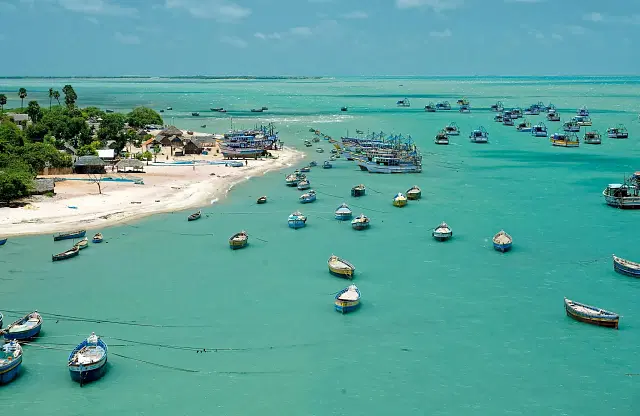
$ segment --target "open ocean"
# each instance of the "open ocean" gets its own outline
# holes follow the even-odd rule
[[[234,187],[227,198],[204,208],[201,221],[187,223],[188,212],[175,212],[100,230],[106,243],[91,246],[74,259],[52,264],[50,256],[72,245],[47,236],[12,238],[0,250],[0,307],[7,325],[22,313],[37,309],[45,318],[40,338],[25,348],[22,372],[13,383],[0,387],[0,414],[113,415],[538,415],[640,415],[640,281],[613,272],[611,253],[640,262],[640,212],[616,210],[605,205],[601,190],[640,169],[640,77],[552,78],[343,78],[314,80],[0,79],[0,92],[10,95],[8,107],[19,106],[17,88],[26,87],[30,98],[48,106],[47,88],[73,84],[81,105],[126,112],[136,105],[175,109],[164,113],[165,122],[187,129],[216,132],[273,121],[286,145],[303,150],[311,126],[336,138],[358,130],[410,134],[424,155],[422,174],[376,175],[360,172],[356,164],[340,158],[329,171],[316,167],[308,175],[319,199],[311,205],[299,204],[300,191],[284,186],[285,170],[252,179]],[[583,104],[590,108],[593,127],[604,135],[602,145],[582,145],[574,149],[552,147],[548,138],[537,138],[494,122],[489,106],[497,101],[524,108],[539,101],[555,104],[564,122]],[[104,379],[80,388],[69,376],[66,364],[69,351],[94,330],[109,344],[109,367]],[[355,281],[362,293],[362,307],[344,317],[333,309],[333,294],[350,283],[329,274],[326,261],[334,253],[357,266]],[[563,296],[620,313],[619,331],[576,322],[564,315]],[[349,222],[335,222],[333,212],[342,201],[371,218],[370,230],[353,231]],[[423,112],[429,101],[462,99],[469,98],[473,113]],[[400,210],[391,205],[392,196],[414,185],[422,187],[422,199]],[[504,255],[493,250],[490,238],[502,228],[514,237],[514,249]],[[434,135],[452,120],[462,129],[448,147],[433,144]],[[431,239],[431,229],[444,220],[453,228],[454,238],[442,244]],[[306,229],[289,230],[286,217],[298,208],[309,217]],[[250,234],[248,248],[231,251],[226,239],[242,229]],[[606,139],[606,128],[622,123],[629,128],[629,140]],[[489,131],[489,145],[469,143],[470,130],[481,125]],[[302,164],[328,159],[330,144],[321,140],[323,155],[311,150]],[[368,187],[365,198],[350,198],[350,187],[362,183]],[[412,108],[396,108],[396,100],[409,97]],[[545,122],[550,133],[561,129],[561,123]],[[209,107],[226,107],[228,114],[210,113]],[[255,205],[257,196],[268,195],[268,204]],[[270,109],[262,114],[248,112],[263,105]],[[545,116],[525,116],[534,124]]]

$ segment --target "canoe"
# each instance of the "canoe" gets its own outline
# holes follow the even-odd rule
[[[36,337],[40,332],[43,321],[41,316],[36,310],[15,321],[4,330],[2,332],[6,340],[27,340]]]
[[[640,263],[633,262],[613,255],[613,262],[614,270],[617,272],[628,276],[640,278]]]
[[[309,173],[311,169],[309,166],[305,166],[300,169],[301,172],[305,173]]]
[[[417,200],[421,198],[421,189],[417,186],[413,186],[413,187],[409,189],[406,193],[407,199],[412,200]]]
[[[506,252],[510,250],[512,246],[512,237],[503,230],[499,231],[493,238],[493,245],[495,250],[502,252]]]
[[[288,217],[288,226],[291,228],[296,229],[301,228],[306,226],[306,222],[307,218],[301,212],[297,211],[293,213]]]
[[[567,315],[576,320],[581,322],[590,323],[595,325],[609,327],[618,329],[619,321],[619,315],[615,313],[595,307],[570,300],[565,297],[564,302],[565,308]]]
[[[86,233],[86,230],[79,230],[75,231],[58,234],[53,237],[54,241],[59,241],[69,239],[76,239],[85,237]]]
[[[15,379],[19,372],[22,362],[22,349],[19,343],[15,339],[8,343],[0,346],[0,385],[8,383]]]
[[[107,368],[108,350],[107,346],[102,339],[92,332],[90,336],[75,347],[70,354],[68,360],[68,366],[70,375],[73,380],[80,383],[80,385],[100,379],[105,373]]]
[[[59,261],[68,259],[77,256],[79,253],[80,248],[74,245],[72,248],[64,252],[58,254],[52,255],[52,261]]]
[[[301,203],[310,203],[315,201],[317,197],[316,194],[317,193],[313,190],[310,190],[310,191],[302,195],[301,195],[299,199]]]
[[[338,220],[348,220],[352,218],[352,211],[345,202],[336,209],[335,214],[335,219]]]
[[[0,246],[4,245],[7,241],[9,239],[5,238],[4,239],[0,239]]]
[[[100,233],[96,233],[93,237],[92,242],[95,243],[101,243],[103,240],[103,235]]]
[[[362,184],[355,186],[351,189],[351,196],[356,197],[364,196],[366,193],[366,189],[364,185]]]
[[[450,227],[444,222],[442,222],[442,223],[433,229],[432,236],[438,241],[445,241],[451,238],[452,236],[452,231]]]
[[[241,232],[235,234],[231,237],[229,239],[229,244],[230,248],[235,250],[236,249],[245,248],[248,243],[248,236],[246,232],[245,231],[241,231]]]
[[[87,248],[89,246],[88,242],[88,238],[85,237],[73,245],[76,247],[80,250]]]
[[[363,230],[369,228],[370,224],[370,221],[368,217],[363,214],[360,214],[360,215],[353,219],[351,223],[353,229],[358,230]]]
[[[262,196],[257,199],[257,204],[263,204],[267,202],[267,198],[266,196]]]
[[[402,207],[406,206],[407,202],[407,198],[404,194],[400,193],[399,193],[395,195],[393,199],[393,205],[396,207]]]
[[[361,296],[360,292],[356,285],[351,285],[336,294],[334,303],[336,311],[343,313],[347,313],[352,311],[358,308],[360,304],[360,300]]]
[[[336,256],[332,255],[328,260],[328,266],[330,273],[339,277],[350,279],[352,279],[355,271],[355,267],[347,261]]]
[[[201,212],[200,210],[188,216],[188,221],[193,221],[197,220],[201,218]]]

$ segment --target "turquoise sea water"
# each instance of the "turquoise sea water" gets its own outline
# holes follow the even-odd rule
[[[458,415],[637,415],[640,410],[640,374],[640,340],[639,281],[614,273],[611,253],[638,261],[639,214],[606,207],[601,194],[605,186],[639,169],[638,78],[618,78],[344,79],[294,81],[72,80],[82,104],[125,111],[138,104],[175,109],[163,115],[179,127],[214,132],[236,127],[274,121],[285,143],[301,149],[311,126],[335,137],[360,129],[411,134],[425,157],[423,174],[390,176],[361,173],[353,163],[339,159],[331,170],[315,168],[308,175],[319,199],[311,205],[298,204],[299,191],[284,186],[285,171],[250,180],[235,187],[228,198],[204,209],[203,220],[187,223],[185,211],[157,216],[102,230],[107,242],[87,248],[77,259],[52,264],[49,256],[68,247],[68,242],[53,243],[51,236],[12,238],[0,250],[0,311],[42,311],[45,321],[40,339],[26,347],[21,377],[0,389],[1,413],[98,414],[341,415],[345,414]],[[603,145],[565,149],[551,147],[549,141],[494,123],[488,108],[497,100],[522,108],[539,101],[553,102],[566,120],[582,105],[588,105],[596,130],[623,122],[629,129],[630,140],[603,139]],[[81,388],[67,375],[66,360],[70,349],[94,330],[110,345],[109,371],[101,381]],[[355,280],[363,295],[361,310],[342,316],[333,310],[333,294],[349,283],[328,274],[326,262],[331,253],[346,258],[357,267]],[[621,313],[619,331],[578,323],[566,317],[562,303],[564,296]],[[358,232],[332,219],[334,209],[344,201],[372,218],[371,230]],[[473,113],[425,113],[422,108],[430,101],[463,97],[470,99]],[[0,80],[0,92],[11,91],[23,86],[44,103],[49,85],[60,80]],[[399,210],[391,205],[391,196],[416,184],[423,189],[423,199]],[[448,147],[432,144],[436,132],[450,121],[456,121],[463,131]],[[503,255],[492,250],[491,237],[502,228],[514,237],[514,250]],[[431,229],[444,220],[453,228],[454,238],[442,244],[431,239]],[[230,251],[226,239],[244,228],[251,237],[245,250]],[[286,217],[298,208],[309,217],[306,229],[289,230]],[[489,145],[469,144],[468,132],[481,124],[489,131]],[[348,196],[351,187],[361,182],[368,187],[368,195],[357,200]],[[59,319],[50,314],[116,321],[97,323]],[[409,109],[397,109],[394,102],[407,96],[413,104]],[[227,116],[206,111],[219,105],[229,109]],[[324,161],[329,155],[312,152],[306,160]],[[268,106],[267,114],[250,114],[250,108]],[[268,204],[255,205],[257,196],[269,195]],[[5,313],[5,323],[17,317],[17,313]],[[201,118],[190,118],[191,111],[201,111]],[[562,123],[546,123],[552,132]],[[202,353],[180,347],[207,348]]]

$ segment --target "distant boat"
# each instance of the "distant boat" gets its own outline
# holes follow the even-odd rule
[[[578,136],[574,133],[555,133],[550,137],[550,141],[552,144],[552,146],[565,147],[579,147],[579,140]]]
[[[86,237],[74,244],[74,247],[76,247],[80,250],[82,250],[88,247],[88,238]]]
[[[531,134],[535,137],[546,137],[548,136],[548,132],[546,127],[547,126],[542,123],[537,123],[539,124],[534,125],[531,130]]]
[[[438,241],[444,241],[450,239],[452,236],[452,231],[450,227],[444,222],[441,223],[441,224],[434,228],[432,232],[432,236]]]
[[[257,204],[265,204],[267,202],[267,198],[266,196],[262,196],[257,199]]]
[[[92,242],[95,243],[101,243],[103,240],[103,235],[100,233],[96,233],[93,237]]]
[[[586,106],[582,106],[581,108],[576,111],[576,113],[578,116],[582,116],[587,117],[589,116],[589,111]]]
[[[442,145],[447,145],[449,144],[449,140],[448,136],[445,131],[446,130],[442,130],[436,135],[435,140],[435,144]]]
[[[311,140],[313,143],[317,143],[321,140],[319,138],[314,136]]]
[[[75,347],[69,356],[68,361],[69,372],[72,380],[79,382],[81,386],[86,383],[98,380],[105,374],[107,368],[108,350],[106,343],[92,331],[90,336]]]
[[[320,153],[324,153],[324,149],[320,147],[319,146],[316,150],[316,152]]]
[[[613,260],[614,270],[618,273],[633,277],[640,278],[640,264],[632,261],[621,258],[613,254]]]
[[[436,112],[436,107],[434,103],[432,102],[429,103],[429,104],[425,106],[424,110],[426,111],[424,112]]]
[[[64,252],[58,254],[52,255],[52,261],[59,261],[68,259],[77,256],[79,253],[79,247],[75,246],[72,247],[72,248]]]
[[[341,107],[341,111],[343,112],[347,112],[348,111],[348,107]]]
[[[410,103],[407,97],[402,100],[400,100],[396,103],[398,107],[410,107]]]
[[[348,206],[346,203],[342,203],[335,211],[335,219],[338,220],[348,220],[352,218],[352,211]]]
[[[170,106],[166,108],[168,109],[166,110],[172,110],[174,109]]]
[[[225,109],[222,107],[218,107],[220,108],[210,108],[211,111],[216,112],[220,112]]]
[[[326,161],[324,161],[323,166],[324,169],[328,169],[332,168],[332,164],[330,162]]]
[[[188,221],[193,221],[197,220],[201,218],[201,210],[198,211],[188,216]]]
[[[295,172],[286,176],[285,181],[286,185],[291,187],[296,186],[303,178],[304,180],[304,175],[300,175],[299,173]]]
[[[417,200],[421,198],[421,190],[418,186],[414,186],[412,187],[406,191],[406,195],[408,200]]]
[[[580,126],[577,122],[573,120],[570,120],[563,123],[563,130],[566,132],[579,132],[580,130]]]
[[[494,249],[501,252],[505,252],[509,251],[512,247],[512,241],[513,243],[512,237],[503,230],[499,231],[493,238],[493,243]]]
[[[578,321],[592,324],[602,326],[618,329],[619,321],[619,315],[613,312],[608,311],[595,307],[570,300],[565,297],[564,300],[565,310],[568,316]]]
[[[399,193],[394,196],[394,197],[392,202],[395,207],[402,207],[406,206],[407,202],[407,198],[404,194],[400,193]]]
[[[524,110],[524,115],[538,115],[540,114],[540,110],[538,106],[536,105],[532,105]]]
[[[500,101],[498,101],[490,107],[491,111],[496,112],[500,112],[504,111],[504,106],[502,102]]]
[[[355,267],[349,262],[334,255],[332,255],[328,260],[328,266],[330,273],[339,277],[350,279],[352,279],[355,272]]]
[[[199,127],[203,128],[206,128],[207,126],[208,125],[204,124]]]
[[[460,98],[462,99],[458,99],[456,103],[460,106],[464,105],[468,105],[471,103],[465,98]]]
[[[497,113],[494,117],[494,121],[499,123],[503,123],[504,117],[503,113]]]
[[[607,135],[609,138],[618,139],[627,139],[628,137],[628,132],[625,126],[621,124],[620,124],[616,127],[612,127],[607,129]]]
[[[309,163],[309,167],[315,167],[317,166],[317,162],[316,161],[312,161]]]
[[[460,105],[459,110],[460,113],[469,113],[471,112],[471,108],[469,104],[463,104],[465,105]]]
[[[585,133],[583,137],[583,142],[586,144],[601,144],[601,136],[599,132],[594,130],[595,131],[591,131],[585,132]]]
[[[315,201],[317,197],[315,191],[313,190],[308,191],[310,192],[305,193],[299,197],[300,202],[303,203],[311,203]]]
[[[245,231],[241,231],[241,232],[235,234],[231,237],[229,239],[229,244],[230,248],[234,250],[246,247],[248,243],[248,235]]]
[[[22,349],[19,343],[15,340],[11,340],[10,342],[0,346],[0,385],[7,384],[14,380],[19,373],[22,362]]]
[[[0,311],[0,329],[2,329],[3,325],[3,315]]]
[[[264,106],[260,108],[264,111],[267,111],[268,109],[268,107]]]
[[[302,179],[297,185],[297,189],[300,190],[305,190],[310,188],[310,181],[307,179]]]
[[[351,196],[356,197],[364,196],[366,193],[366,189],[364,185],[362,184],[355,186],[351,189]]]
[[[192,116],[196,116],[194,117],[200,116],[200,113],[198,112],[192,112]]]
[[[621,184],[609,184],[603,192],[606,204],[613,207],[624,209],[640,209],[640,188],[630,180],[626,180]],[[635,176],[637,177],[638,173]]]
[[[484,127],[481,126],[476,129],[472,131],[469,137],[470,137],[471,142],[476,143],[488,143],[488,134]]]
[[[517,107],[510,109],[511,116],[513,120],[520,118],[522,118],[523,114],[521,108]]]
[[[250,110],[252,111],[250,112],[258,113],[262,113],[264,110],[261,108],[255,108]]]
[[[456,123],[455,122],[451,122],[444,128],[445,132],[448,136],[456,136],[460,135],[460,132],[458,127]]]
[[[0,246],[4,245],[7,241],[9,239],[5,238],[4,239],[0,239]]]
[[[368,217],[363,214],[361,214],[355,218],[351,221],[352,228],[356,230],[363,230],[369,228],[370,224],[370,221]]]
[[[108,113],[113,113],[114,111],[110,109],[106,109],[105,112]]]
[[[164,113],[165,110],[164,109],[160,109],[159,111],[160,113]]]
[[[555,112],[551,112],[547,114],[547,120],[549,121],[556,122],[561,120],[559,114]]]
[[[53,237],[54,241],[59,241],[69,239],[76,239],[85,237],[86,233],[86,230],[80,230],[76,231],[71,232],[58,234]]]
[[[592,120],[587,116],[575,116],[571,118],[577,125],[581,127],[584,126],[592,126]]]
[[[293,213],[288,217],[288,226],[291,228],[296,229],[300,228],[305,227],[306,223],[307,217],[298,211],[297,211]]]
[[[505,126],[514,126],[514,119],[511,114],[510,112],[505,112],[503,115],[502,120],[502,124]]]
[[[309,173],[311,171],[310,166],[305,166],[300,169],[301,172],[305,173]]]
[[[440,102],[436,103],[436,110],[441,111],[446,111],[451,110],[451,106],[449,102],[447,101],[442,101],[444,102]]]
[[[335,309],[343,314],[350,312],[358,308],[360,304],[361,295],[359,289],[355,285],[351,285],[339,292],[335,297]]]
[[[516,126],[517,131],[522,132],[529,132],[529,134],[532,130],[532,127],[530,123],[526,119],[522,119],[524,120],[517,125],[519,126]]]
[[[2,332],[6,340],[27,340],[36,337],[40,332],[43,321],[41,316],[36,310],[15,321],[4,330]]]

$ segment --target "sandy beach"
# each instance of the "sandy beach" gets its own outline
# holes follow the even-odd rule
[[[143,185],[126,182],[101,181],[101,195],[96,183],[83,180],[67,180],[56,182],[54,196],[35,196],[26,200],[27,204],[17,208],[0,207],[0,237],[20,235],[54,233],[81,228],[95,229],[159,213],[208,206],[215,200],[223,198],[234,185],[247,179],[290,166],[303,157],[302,153],[285,147],[281,150],[271,152],[274,157],[248,161],[248,165],[240,167],[202,164],[191,165],[145,166],[145,173],[111,173],[108,167],[104,177],[127,178],[140,178],[144,181]],[[58,178],[87,179],[87,175],[57,175]],[[222,160],[219,155],[207,160]],[[194,157],[187,157],[180,160],[190,160]],[[198,160],[207,159],[197,155]]]

